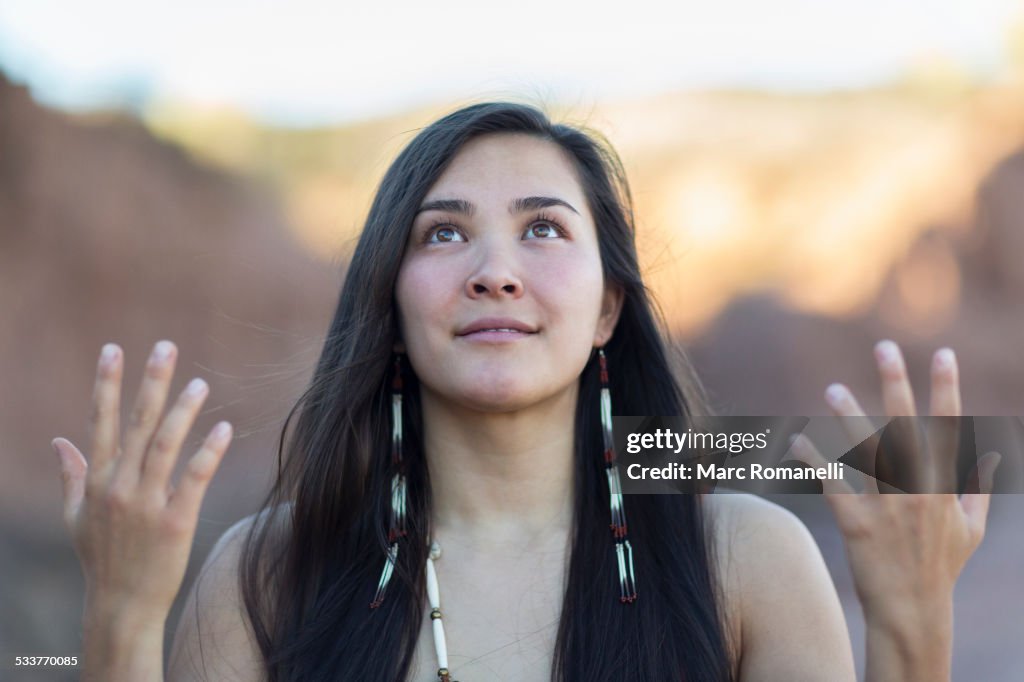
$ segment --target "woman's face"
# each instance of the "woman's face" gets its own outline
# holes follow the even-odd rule
[[[395,287],[402,340],[395,349],[406,352],[424,390],[474,410],[503,411],[524,408],[573,388],[593,349],[609,340],[622,305],[618,289],[605,288],[595,226],[570,160],[557,144],[523,134],[501,133],[476,138],[465,144],[426,196],[413,223]],[[472,331],[478,325],[495,331]]]

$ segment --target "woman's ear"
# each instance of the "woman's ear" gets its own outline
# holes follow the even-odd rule
[[[594,337],[594,347],[603,347],[610,339],[620,316],[624,301],[624,290],[616,284],[606,286],[602,301],[601,311]]]

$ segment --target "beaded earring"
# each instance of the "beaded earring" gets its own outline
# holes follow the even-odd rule
[[[389,547],[385,564],[383,568],[374,599],[370,604],[371,610],[381,605],[385,590],[393,573],[398,551],[398,539],[408,534],[406,523],[406,486],[405,463],[402,457],[402,401],[403,385],[401,371],[401,355],[397,355],[394,364],[392,384],[392,466],[395,472],[392,476],[390,522],[388,537]]]
[[[612,414],[610,392],[606,357],[602,347],[598,351],[600,367],[601,397],[600,404],[603,431],[605,468],[610,494],[611,527],[615,545],[620,582],[620,603],[633,603],[637,598],[631,545],[628,539],[627,528],[619,471],[616,462],[612,425]]]

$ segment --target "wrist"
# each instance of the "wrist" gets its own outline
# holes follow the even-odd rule
[[[82,641],[83,669],[82,679],[111,681],[126,680],[162,680],[163,653],[166,615],[157,610],[140,609],[128,600],[113,600],[91,596],[87,599],[82,621],[83,629]]]
[[[111,626],[128,628],[134,631],[143,630],[163,629],[170,612],[169,608],[141,604],[138,599],[130,596],[117,596],[93,590],[87,588],[84,601],[83,624],[102,627]]]
[[[950,679],[952,663],[953,616],[952,598],[921,603],[910,600],[898,600],[879,608],[865,609],[868,667],[871,674],[865,679],[872,680],[929,681]]]
[[[880,631],[902,636],[917,633],[933,633],[952,632],[953,616],[953,604],[952,595],[927,599],[892,599],[884,603],[863,606],[865,621],[868,626]]]

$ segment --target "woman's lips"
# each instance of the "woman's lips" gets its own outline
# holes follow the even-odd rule
[[[504,343],[513,342],[535,335],[537,332],[525,332],[513,330],[483,330],[457,336],[465,340],[477,342]]]

